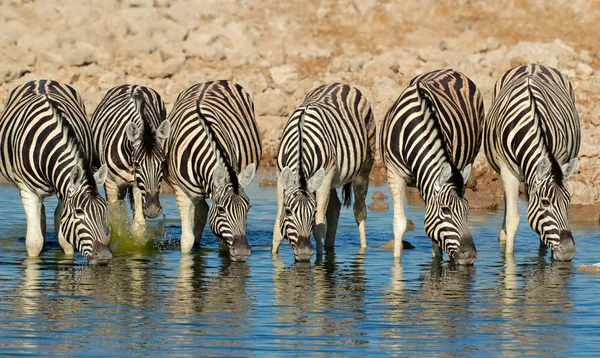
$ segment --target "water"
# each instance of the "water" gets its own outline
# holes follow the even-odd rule
[[[409,204],[407,213],[417,227],[404,238],[417,247],[404,253],[401,265],[395,266],[390,252],[380,247],[392,237],[392,211],[368,214],[367,227],[369,249],[359,253],[358,235],[351,209],[342,210],[335,252],[307,263],[294,263],[290,245],[283,241],[279,258],[272,258],[269,251],[276,204],[274,188],[258,188],[255,181],[248,191],[252,201],[248,227],[253,253],[246,263],[231,263],[217,253],[217,240],[206,231],[202,250],[182,256],[176,241],[181,231],[174,196],[162,196],[166,220],[153,222],[153,226],[165,225],[166,233],[158,249],[136,253],[117,252],[108,267],[89,267],[79,254],[74,259],[63,256],[53,231],[40,258],[27,258],[24,242],[25,220],[17,189],[0,185],[0,355],[190,356],[207,355],[375,355],[392,354],[459,355],[518,355],[534,353],[556,356],[600,355],[600,275],[575,272],[576,266],[600,262],[599,226],[573,225],[578,251],[572,263],[553,263],[548,254],[541,257],[536,236],[528,227],[523,210],[514,259],[506,260],[496,239],[502,222],[501,213],[471,212],[470,221],[479,255],[473,267],[457,267],[431,259],[430,242],[423,230],[423,207]],[[46,200],[50,230],[55,199]],[[388,194],[387,186],[369,190],[381,190]]]

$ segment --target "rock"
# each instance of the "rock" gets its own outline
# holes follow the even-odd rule
[[[588,65],[584,63],[580,63],[578,64],[577,65],[577,72],[583,76],[591,76],[594,72],[594,70]]]
[[[371,172],[369,176],[369,184],[373,186],[380,186],[386,183],[387,179],[387,176],[385,168],[381,167],[382,168],[374,168]]]
[[[600,273],[600,263],[596,263],[598,264],[586,265],[580,265],[577,269],[576,271],[579,272]]]
[[[593,62],[593,59],[589,51],[585,50],[582,50],[579,55],[579,56],[583,62],[590,64],[589,63]]]
[[[287,114],[287,104],[285,98],[284,92],[279,89],[267,89],[266,91],[257,94],[254,99],[255,104],[255,108],[256,114],[260,116],[267,115],[283,116]]]
[[[267,80],[263,74],[259,73],[255,73],[253,74],[249,74],[240,76],[236,76],[237,78],[237,83],[243,87],[255,97],[258,94],[264,91],[268,88],[268,84]]]
[[[387,203],[377,200],[379,201],[375,201],[369,205],[369,210],[372,211],[377,212],[381,212],[389,210],[389,206]]]
[[[600,223],[600,203],[596,203],[591,205],[578,205],[580,204],[569,205],[568,212],[569,220],[579,222],[589,222]]]
[[[298,80],[298,74],[296,70],[293,66],[289,65],[284,65],[271,68],[269,72],[274,83],[282,88],[289,93],[295,90],[294,82]]]
[[[375,9],[379,4],[379,0],[353,0],[352,3],[357,12],[362,16],[363,16],[369,13]]]
[[[488,191],[486,192],[475,192],[468,188],[465,194],[465,198],[468,200],[470,209],[481,209],[493,211],[496,211],[503,201],[502,196],[495,195],[494,193]]]
[[[265,178],[259,182],[259,187],[276,187],[277,185],[277,180],[272,180]]]
[[[126,0],[124,1],[125,5],[132,7],[152,7],[154,3],[154,0]]]
[[[15,65],[7,64],[0,63],[0,85],[11,81],[21,76],[22,73],[24,73],[24,70]]]
[[[317,19],[322,20],[326,18],[329,12],[330,11],[326,8],[322,6],[318,8],[316,13]]]
[[[394,246],[394,239],[390,240],[385,244],[381,246],[382,248],[390,250],[393,250]],[[413,249],[415,248],[410,242],[402,240],[402,249],[405,250]]]
[[[384,200],[388,198],[385,194],[380,191],[377,191],[373,194],[372,199],[375,200]]]
[[[185,61],[185,57],[179,57],[175,58],[172,58],[163,63],[152,63],[145,69],[146,73],[149,78],[166,78],[170,77],[181,69]]]

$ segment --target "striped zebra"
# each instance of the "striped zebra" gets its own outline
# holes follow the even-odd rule
[[[29,256],[38,256],[43,247],[46,229],[46,217],[43,199],[51,195],[57,195],[59,204],[55,212],[55,226],[60,244],[66,254],[73,254],[73,245],[92,264],[107,262],[112,257],[105,229],[106,202],[98,192],[98,187],[104,183],[108,169],[103,165],[94,175],[91,170],[92,136],[82,99],[71,86],[50,80],[30,81],[16,88],[10,93],[5,110],[0,120],[0,172],[19,189],[27,221],[26,245]]]
[[[366,247],[365,219],[367,215],[365,201],[368,185],[368,177],[374,161],[376,127],[371,108],[367,100],[359,90],[347,85],[336,83],[321,86],[309,92],[303,102],[291,115],[285,127],[278,151],[277,162],[278,174],[278,211],[273,234],[272,253],[276,254],[283,236],[287,238],[293,249],[296,261],[308,261],[314,252],[309,237],[314,232],[318,254],[322,254],[324,246],[333,247],[341,207],[336,188],[343,186],[342,192],[344,204],[349,207],[352,188],[355,196],[354,213],[359,231],[361,247]]]
[[[155,218],[163,211],[159,201],[160,187],[163,176],[163,163],[165,159],[161,143],[169,136],[170,123],[166,118],[166,110],[160,95],[151,88],[134,85],[122,85],[110,89],[102,100],[93,114],[91,123],[95,150],[101,163],[108,166],[108,175],[105,186],[107,200],[110,205],[124,199],[128,189],[131,189],[134,211],[134,226],[139,229],[145,228],[145,217]]]
[[[451,261],[461,264],[473,264],[477,253],[467,221],[469,206],[464,196],[466,182],[481,144],[482,123],[484,115],[482,96],[472,81],[459,72],[449,69],[444,69],[423,74],[412,79],[409,84],[388,112],[381,128],[380,145],[383,161],[387,169],[388,182],[394,204],[394,257],[399,258],[402,253],[402,239],[407,224],[404,209],[405,186],[417,186],[426,205],[425,220],[425,231],[432,241],[432,255],[442,257],[442,249],[447,252]]]
[[[566,77],[554,68],[533,64],[516,67],[508,71],[497,81],[494,89],[492,106],[484,124],[485,138],[485,152],[490,165],[501,174],[505,195],[505,213],[503,226],[499,240],[506,243],[506,254],[514,253],[514,238],[520,221],[517,207],[519,184],[524,181],[528,200],[528,221],[533,230],[540,236],[541,242],[552,249],[554,260],[572,260],[576,250],[568,220],[567,209],[570,199],[569,194],[563,183],[576,168],[578,163],[577,157],[580,146],[580,125],[575,103],[575,96],[573,86]]]
[[[261,157],[261,144],[254,112],[254,105],[248,93],[239,85],[233,82],[223,80],[197,84],[184,91],[179,95],[169,116],[171,124],[171,134],[165,143],[166,161],[166,179],[174,187],[182,224],[181,245],[182,252],[190,252],[195,241],[199,244],[208,214],[211,230],[229,250],[230,258],[234,261],[243,261],[250,255],[251,250],[246,237],[247,215],[250,205],[249,199],[243,190],[252,180]],[[206,200],[209,196],[212,201],[210,213]]]

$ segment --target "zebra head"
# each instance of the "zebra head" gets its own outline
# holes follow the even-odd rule
[[[319,169],[309,180],[304,183],[298,177],[289,167],[285,167],[281,172],[279,180],[283,190],[283,209],[279,218],[281,235],[288,239],[293,249],[296,261],[308,261],[314,253],[313,248],[310,241],[311,233],[313,229],[316,206],[315,192],[320,186],[323,181],[325,173],[323,168]]]
[[[68,194],[63,200],[63,208],[60,223],[60,233],[72,245],[86,257],[89,263],[93,265],[107,263],[112,257],[106,230],[106,211],[107,205],[105,200],[98,192],[97,188],[104,184],[108,171],[106,165],[101,166],[99,170],[92,176],[91,172],[84,170],[80,165],[76,165],[71,172],[68,187]]]
[[[453,172],[451,164],[445,163],[437,179],[433,184],[433,192],[427,203],[425,215],[425,230],[427,234],[439,247],[444,249],[448,253],[450,260],[462,265],[467,264],[472,264],[477,256],[477,253],[467,221],[469,206],[468,202],[463,196],[463,189],[458,189],[453,179]],[[465,184],[471,170],[471,164],[464,168],[462,175],[463,182]]]
[[[219,164],[215,169],[213,175],[213,180],[211,194],[212,204],[210,208],[209,215],[210,227],[215,236],[219,237],[229,250],[230,259],[233,261],[245,261],[251,253],[251,249],[246,238],[247,220],[247,214],[250,207],[250,202],[248,197],[243,189],[251,182],[255,174],[256,165],[252,163],[246,167],[244,171],[237,176],[237,183],[233,180],[225,167]]]
[[[540,239],[546,246],[551,248],[554,260],[567,261],[572,259],[576,251],[575,244],[569,225],[567,208],[570,201],[570,196],[563,184],[563,180],[573,173],[579,163],[576,157],[562,167],[545,157],[538,160],[532,186],[528,184],[528,221],[533,230],[540,235]]]
[[[162,207],[159,200],[160,188],[163,176],[163,164],[165,160],[165,156],[162,147],[162,142],[169,136],[170,128],[170,121],[164,120],[155,131],[145,120],[143,129],[133,122],[129,123],[126,128],[126,136],[133,146],[132,159],[132,163],[134,167],[134,172],[135,184],[141,193],[144,216],[151,218],[157,217],[162,211]]]

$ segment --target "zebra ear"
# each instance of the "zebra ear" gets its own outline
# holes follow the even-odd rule
[[[281,184],[283,188],[283,190],[288,190],[296,184],[296,176],[293,172],[289,167],[284,167],[280,174],[280,178],[279,179]]]
[[[463,182],[466,186],[466,184],[469,178],[471,172],[472,166],[472,164],[468,164],[462,171]]]
[[[567,179],[577,168],[579,163],[579,159],[577,158],[573,158],[566,164],[562,166],[561,167],[563,175],[563,180]]]
[[[141,130],[140,130],[139,126],[132,122],[129,122],[125,128],[127,139],[133,143],[136,143],[140,141],[142,136]]]
[[[84,173],[82,168],[80,164],[76,164],[71,171],[69,185],[69,192],[71,193],[77,190],[81,185]]]
[[[95,182],[97,187],[100,188],[105,182],[107,177],[108,171],[107,164],[103,164],[94,175]]]
[[[550,160],[546,157],[542,157],[537,161],[536,176],[537,180],[542,180],[550,174],[551,170],[551,164]]]
[[[156,136],[159,140],[163,141],[163,140],[167,139],[170,133],[170,121],[168,120],[164,120],[159,126],[156,130]]]
[[[238,179],[239,185],[243,188],[250,184],[250,183],[253,179],[255,175],[256,167],[255,163],[252,163],[247,166],[243,172],[238,175]]]
[[[223,166],[219,165],[218,164],[214,171],[213,176],[213,189],[217,191],[224,186],[229,182],[229,179],[227,171]]]
[[[309,191],[311,193],[316,191],[321,185],[323,181],[325,174],[324,168],[320,168],[307,182],[307,187]]]
[[[441,171],[435,183],[434,184],[434,189],[435,191],[439,191],[443,185],[449,182],[452,176],[452,168],[449,163],[444,163]]]

